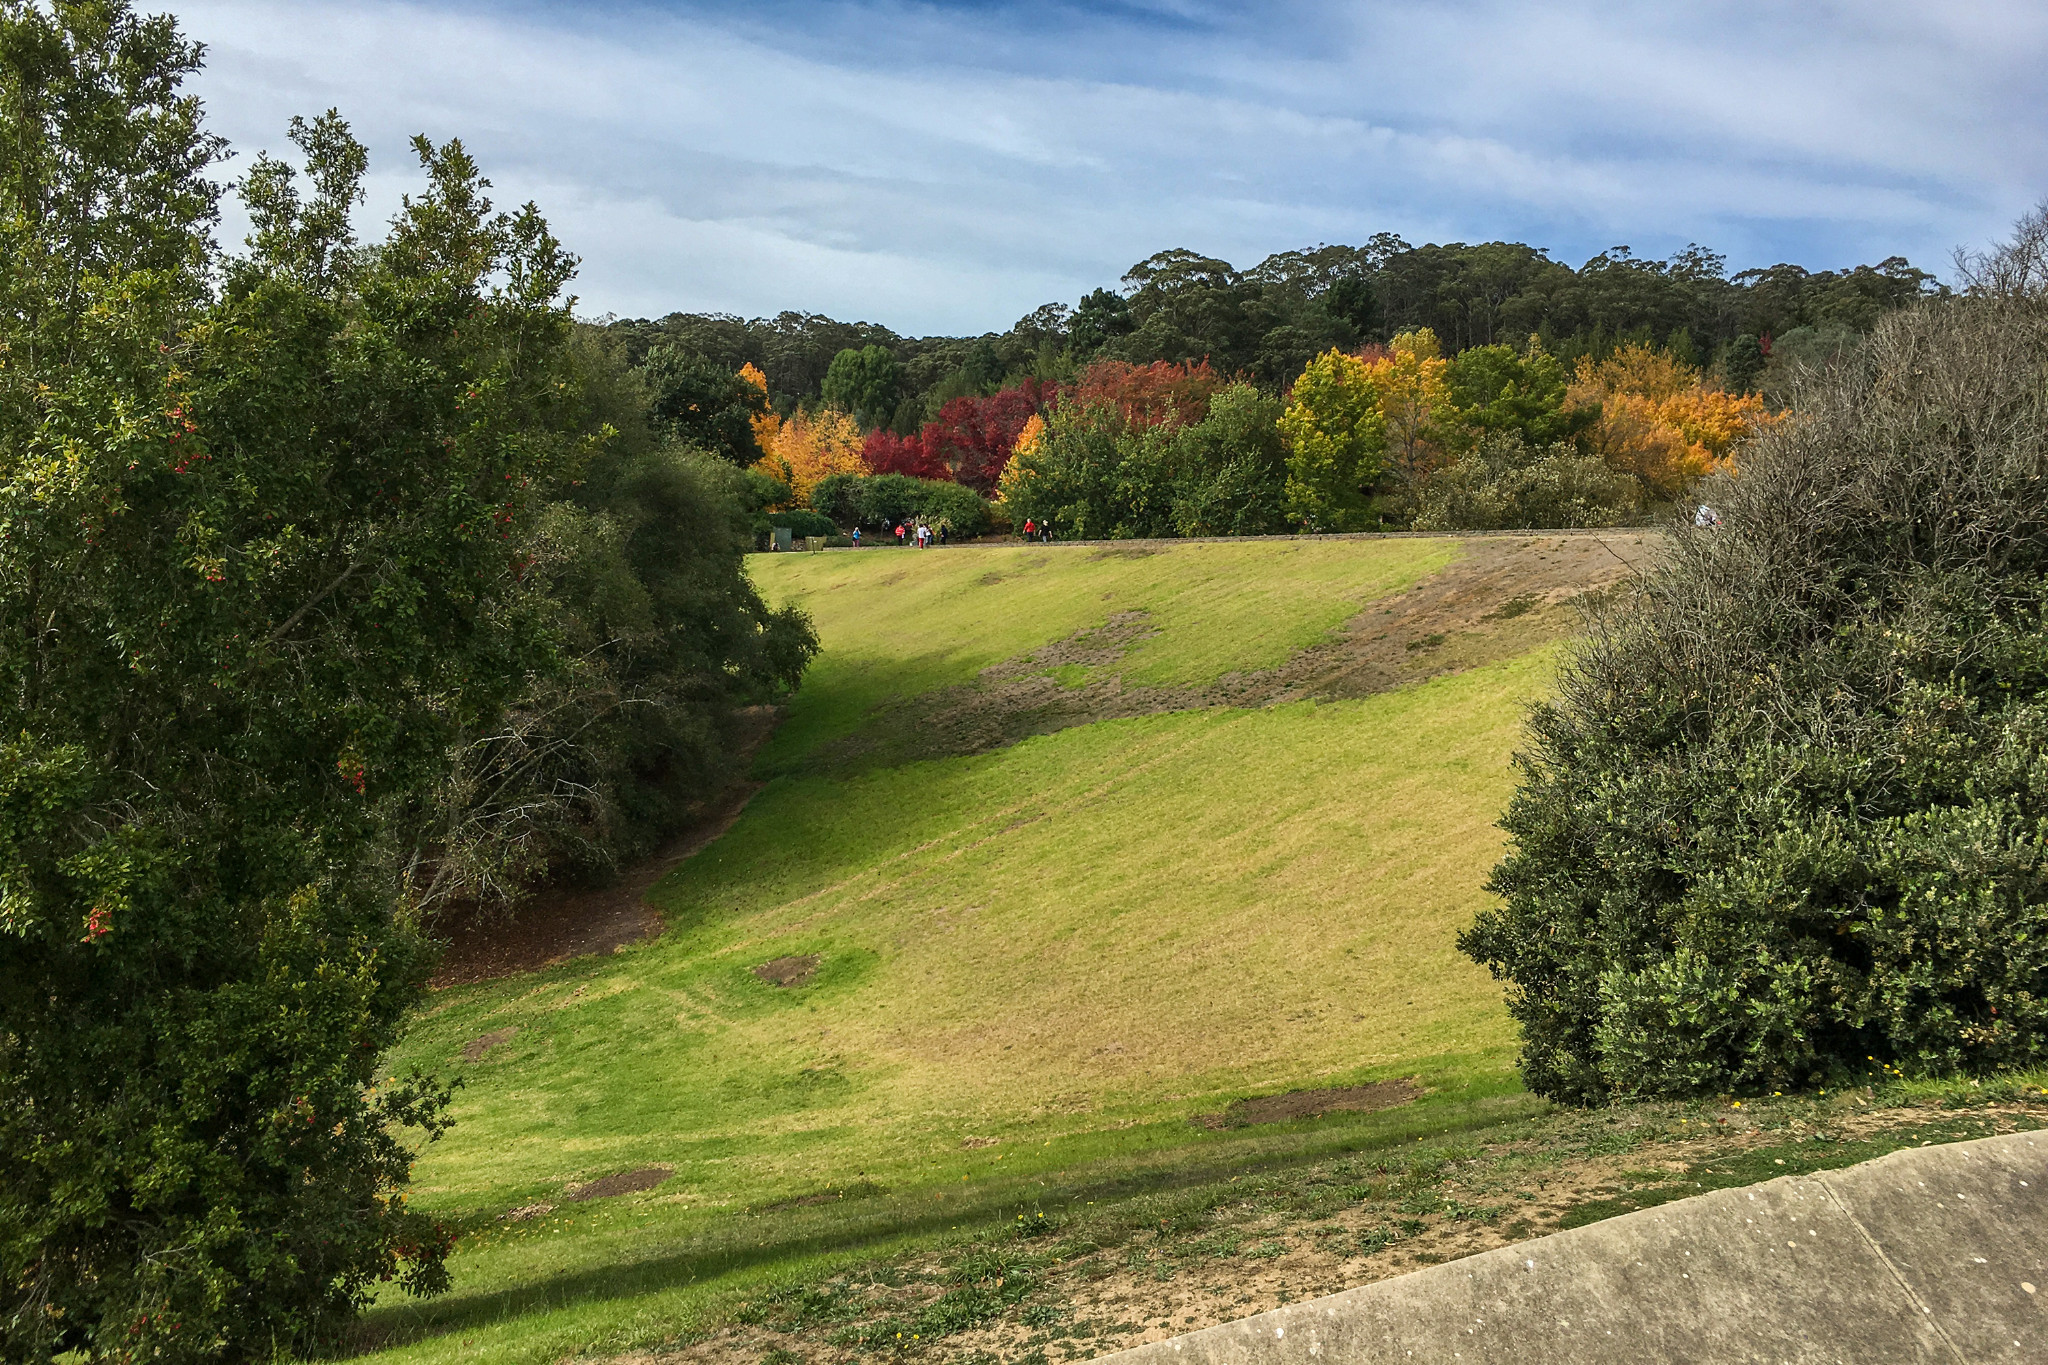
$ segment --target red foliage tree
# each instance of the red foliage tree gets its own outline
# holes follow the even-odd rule
[[[1041,380],[1030,379],[987,397],[962,397],[946,402],[935,419],[924,426],[920,439],[930,458],[945,467],[948,477],[985,495],[992,494],[1025,424],[1054,396],[1054,386]]]
[[[874,474],[901,474],[924,479],[948,479],[951,474],[945,463],[935,457],[921,434],[906,437],[878,428],[866,437],[862,450],[863,459]]]
[[[1227,377],[1214,370],[1206,360],[1190,363],[1157,361],[1144,365],[1112,360],[1098,361],[1082,372],[1075,387],[1074,400],[1086,405],[1110,405],[1119,408],[1132,426],[1149,427],[1170,423],[1185,425],[1198,423],[1206,418],[1210,397],[1228,382]]]

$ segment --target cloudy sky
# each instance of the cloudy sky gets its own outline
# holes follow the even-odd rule
[[[1074,299],[1161,247],[1188,246],[1247,267],[1271,251],[1395,232],[1412,241],[1525,240],[1572,264],[1617,243],[1660,257],[1694,240],[1726,253],[1733,268],[1790,260],[1818,269],[1901,254],[1943,271],[1952,247],[1986,243],[2048,187],[2048,6],[2026,0],[1566,3],[1560,0],[1040,3],[485,3],[481,0],[185,0],[172,6],[210,54],[200,86],[216,126],[243,153],[284,150],[287,118],[338,106],[373,152],[370,215],[385,217],[415,180],[406,138],[460,136],[488,170],[504,203],[535,199],[582,261],[580,312],[654,316],[682,308],[762,315],[791,307],[880,322],[908,333],[997,331],[1041,302]]]

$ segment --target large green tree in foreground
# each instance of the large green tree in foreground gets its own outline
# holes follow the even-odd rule
[[[0,5],[0,1354],[9,1359],[240,1360],[316,1339],[355,1311],[378,1279],[429,1291],[444,1284],[445,1231],[406,1206],[406,1125],[437,1131],[446,1099],[429,1082],[376,1074],[429,965],[428,943],[406,919],[378,810],[444,786],[452,756],[555,665],[553,610],[528,570],[524,531],[544,487],[581,457],[564,288],[572,265],[533,210],[498,215],[460,145],[417,145],[428,183],[373,250],[348,236],[365,158],[336,117],[294,127],[307,173],[259,159],[244,183],[254,229],[248,256],[223,261],[210,244],[217,189],[205,178],[221,150],[178,85],[199,59],[170,23],[103,3]]]
[[[1885,1062],[1911,1073],[1984,1072],[2048,1059],[2048,320],[2040,269],[2048,225],[2031,219],[2015,245],[1981,266],[1974,296],[1891,315],[1864,349],[1799,396],[1793,417],[1740,454],[1734,475],[1707,494],[1724,524],[1678,530],[1669,555],[1604,614],[1562,670],[1558,700],[1536,710],[1519,788],[1504,822],[1514,844],[1492,882],[1505,904],[1481,916],[1462,946],[1506,980],[1525,1037],[1524,1076],[1537,1092],[1570,1101],[1809,1085]]]

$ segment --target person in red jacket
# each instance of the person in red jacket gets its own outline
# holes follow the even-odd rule
[[[904,543],[905,533],[905,526],[899,523],[895,528],[894,533],[899,543],[899,547]]]

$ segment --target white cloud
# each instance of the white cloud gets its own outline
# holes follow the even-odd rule
[[[1932,266],[1958,241],[1983,241],[2048,185],[2048,126],[2040,112],[2048,17],[2018,5],[1877,3],[1792,9],[1776,4],[1319,4],[1112,11],[854,3],[717,12],[708,7],[485,9],[455,1],[189,0],[180,15],[212,51],[200,86],[219,126],[241,149],[280,148],[287,117],[339,105],[374,151],[373,211],[388,214],[408,176],[407,135],[462,136],[510,202],[534,197],[586,263],[578,288],[589,311],[815,309],[923,332],[998,329],[1036,304],[1113,281],[1133,259],[1180,244],[1249,264],[1270,251],[1393,230],[1417,240],[1519,238],[1574,260],[1616,241],[1656,254],[1695,239],[1727,251],[1736,266],[1793,258],[1819,267],[1903,251]]]

